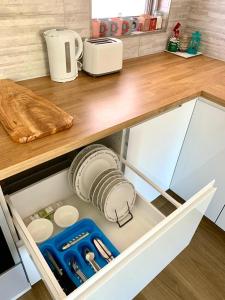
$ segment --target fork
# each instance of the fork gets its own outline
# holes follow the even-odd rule
[[[72,258],[70,262],[71,267],[75,273],[82,281],[83,282],[84,282],[88,279],[87,278],[84,274],[80,269],[74,258]]]

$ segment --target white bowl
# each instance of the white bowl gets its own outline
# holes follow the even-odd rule
[[[40,243],[45,241],[46,240],[52,235],[53,231],[53,223],[49,220],[44,218],[40,218],[33,221],[27,226],[27,228],[32,236],[36,243]]]
[[[54,220],[56,224],[60,227],[64,228],[69,226],[73,224],[77,221],[79,217],[79,213],[76,207],[68,205],[66,205],[57,209],[54,214]]]

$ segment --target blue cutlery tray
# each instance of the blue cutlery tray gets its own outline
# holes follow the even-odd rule
[[[87,248],[94,252],[95,256],[95,260],[101,268],[108,264],[107,262],[99,253],[92,242],[94,238],[100,238],[105,245],[110,251],[114,257],[118,256],[119,252],[94,222],[90,219],[82,219],[73,225],[67,228],[63,231],[52,238],[46,241],[39,245],[39,249],[45,258],[51,269],[51,266],[46,255],[46,251],[49,251],[59,264],[62,269],[66,272],[70,279],[74,282],[76,286],[80,286],[82,282],[78,276],[75,273],[70,266],[70,261],[74,258],[78,264],[79,268],[84,274],[88,279],[95,274],[95,273],[90,264],[85,260],[84,255],[84,249]],[[88,231],[89,235],[78,242],[74,245],[64,251],[61,249],[63,245],[77,236]]]

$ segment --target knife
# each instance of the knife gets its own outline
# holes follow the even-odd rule
[[[50,263],[52,268],[51,268],[56,278],[66,295],[68,295],[76,289],[77,287],[64,271],[52,255],[47,249],[46,254],[47,258]]]
[[[89,232],[84,232],[76,236],[71,240],[70,240],[64,244],[62,245],[61,250],[64,251],[71,247],[80,241],[85,238],[89,235]]]
[[[105,245],[99,238],[95,238],[94,240],[93,238],[93,243],[100,254],[108,263],[114,259],[114,258],[111,252],[110,251]]]

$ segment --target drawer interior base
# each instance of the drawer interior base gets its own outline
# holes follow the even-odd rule
[[[41,209],[57,201],[62,201],[66,206],[66,204],[75,206],[79,212],[79,219],[88,218],[92,219],[101,229],[105,234],[118,249],[121,252],[126,249],[157,224],[163,220],[164,216],[150,203],[144,200],[138,195],[137,196],[135,206],[132,212],[133,216],[133,219],[123,227],[119,228],[118,224],[107,221],[104,216],[99,212],[97,208],[88,203],[86,203],[79,199],[70,189],[67,183],[67,171],[65,170],[50,177],[25,189],[10,195],[10,199],[14,207],[20,215],[23,220],[40,209]],[[61,230],[56,225],[54,235]],[[62,183],[59,185],[56,183],[58,182]],[[66,198],[62,197],[65,195]]]

